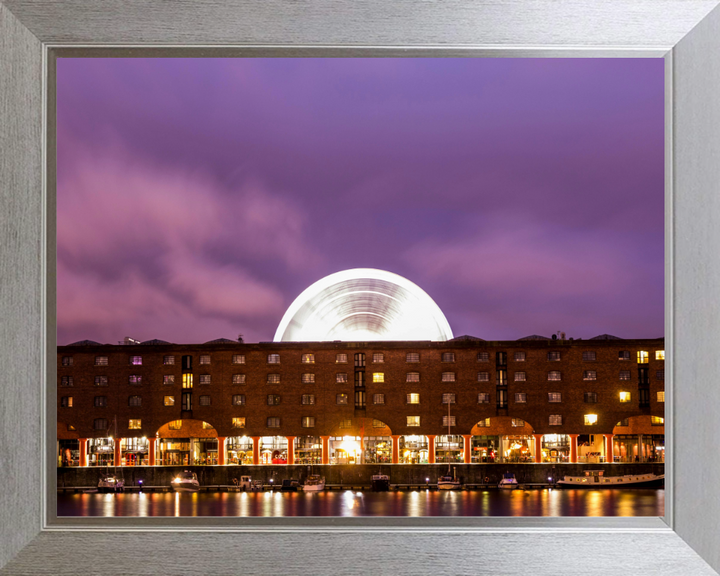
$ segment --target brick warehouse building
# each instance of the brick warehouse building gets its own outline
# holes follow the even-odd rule
[[[57,347],[58,464],[62,466],[312,463],[557,462],[639,462],[664,460],[664,339],[624,340],[605,335],[588,340],[551,339],[535,336],[515,341],[486,341],[466,336],[443,341],[303,342],[244,343],[222,339],[196,345],[178,345],[156,340],[137,344],[107,345],[86,341]]]

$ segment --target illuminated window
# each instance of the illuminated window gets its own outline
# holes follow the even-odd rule
[[[490,394],[488,393],[479,393],[478,396],[478,403],[481,404],[486,404],[490,403]]]
[[[142,357],[140,356],[131,356],[130,359],[130,364],[133,365],[142,365]]]
[[[235,364],[244,364],[246,363],[245,356],[246,355],[236,354],[232,356],[232,363]]]
[[[373,397],[373,403],[376,404],[385,404],[385,395],[383,394],[374,394]]]
[[[496,364],[500,366],[505,366],[507,363],[507,353],[505,352],[497,352],[496,355]]]
[[[496,375],[497,380],[496,383],[498,385],[507,385],[507,370],[503,369],[499,370],[497,370]]]
[[[239,394],[237,394],[232,396],[232,405],[237,406],[244,406],[245,404],[245,395]]]
[[[407,404],[419,404],[420,400],[420,396],[419,393],[410,393],[408,394],[407,395]]]
[[[559,392],[549,392],[548,395],[548,402],[553,403],[560,403],[562,400],[562,394]]]
[[[525,393],[515,393],[515,403],[526,403],[527,401],[527,394]]]
[[[454,352],[444,352],[441,357],[441,361],[444,362],[455,362],[455,356]]]
[[[443,427],[451,427],[456,425],[456,417],[451,415],[452,416],[443,416]]]
[[[97,407],[105,407],[107,404],[107,397],[105,396],[95,396],[94,399],[94,406]]]
[[[597,372],[595,371],[584,371],[583,374],[583,380],[596,380],[597,378]]]
[[[347,383],[348,379],[347,377],[347,373],[337,373],[336,376],[336,383]]]
[[[348,403],[348,395],[343,393],[341,393],[336,395],[336,404],[341,405],[347,405]]]
[[[167,355],[163,357],[163,364],[166,365],[174,365],[175,363],[175,356],[169,355]]]
[[[373,356],[373,363],[384,363],[384,354],[382,353],[374,353]]]
[[[409,363],[417,363],[420,361],[420,357],[419,353],[407,353],[406,356],[406,362]]]
[[[619,351],[618,356],[618,360],[623,361],[630,360],[630,352],[628,351]]]
[[[180,430],[182,426],[182,420],[173,420],[175,421],[170,421],[168,424],[168,428],[172,430]]]
[[[358,387],[363,387],[365,384],[365,372],[363,371],[356,371],[354,374],[355,386]]]
[[[596,359],[596,352],[594,351],[585,351],[582,353],[582,357],[583,361],[595,361]]]
[[[305,428],[314,428],[315,426],[315,418],[313,417],[302,417],[302,427]]]
[[[378,383],[383,383],[384,381],[384,373],[373,373],[373,382]]]
[[[166,385],[172,385],[176,382],[175,381],[174,375],[163,375],[163,384]]]
[[[94,419],[94,429],[97,430],[107,430],[108,428],[108,420],[103,418],[97,418],[99,419]]]
[[[442,374],[441,381],[444,382],[455,382],[455,373],[453,372],[443,372]]]
[[[524,362],[526,359],[526,353],[523,351],[519,351],[514,353],[514,361],[517,362]]]
[[[479,372],[477,375],[477,381],[480,382],[485,382],[489,381],[489,373],[487,372]]]
[[[312,394],[303,394],[301,400],[301,404],[306,405],[314,405],[315,403],[315,396]]]
[[[140,429],[142,428],[140,419],[130,419],[129,421],[128,428],[131,429]]]
[[[549,418],[549,425],[562,425],[562,415],[550,415]]]
[[[489,362],[489,353],[487,352],[479,352],[477,355],[477,361],[480,362]]]
[[[443,393],[442,396],[442,404],[455,404],[456,402],[456,395],[453,393]]]
[[[137,407],[141,406],[142,402],[142,400],[141,396],[134,395],[136,396],[130,396],[128,399],[128,405],[133,407]]]
[[[306,364],[315,362],[314,355],[315,354],[309,353],[304,353],[306,354],[302,354],[301,361],[302,363]]]
[[[214,429],[212,425],[210,423],[203,421],[202,426],[203,429]]]
[[[507,390],[501,389],[497,391],[496,404],[497,408],[507,408],[508,403]]]
[[[355,367],[365,367],[365,354],[363,353],[357,353],[355,354],[354,355],[354,363]]]
[[[627,418],[622,420],[617,423],[617,426],[622,427],[628,427],[629,425],[629,419]]]
[[[478,421],[476,425],[479,427],[490,427],[490,418],[488,418]]]
[[[526,373],[524,372],[515,372],[514,375],[514,381],[526,381]]]
[[[552,371],[548,372],[548,381],[561,381],[561,372],[559,371]]]
[[[73,397],[69,396],[66,396],[61,398],[61,404],[60,402],[61,407],[66,407],[68,408],[73,406]]]
[[[95,365],[98,366],[107,366],[108,364],[108,357],[106,356],[99,356],[95,357]]]
[[[278,417],[268,417],[266,423],[267,421],[267,427],[270,428],[279,428],[280,426],[280,418]]]
[[[200,355],[199,359],[199,363],[202,365],[208,365],[211,363],[211,359],[210,355]]]
[[[315,383],[315,374],[305,373],[306,374],[302,374],[301,379],[302,383],[308,384],[309,383]]]
[[[584,395],[584,402],[587,403],[597,403],[597,393],[593,392],[585,392]]]
[[[182,375],[182,385],[183,389],[189,389],[193,388],[193,375],[191,374],[187,374],[187,373]]]
[[[267,405],[279,405],[280,403],[281,397],[278,395],[267,395]]]
[[[596,425],[598,420],[598,418],[597,414],[588,414],[584,415],[584,424],[587,425]]]
[[[164,406],[174,406],[175,404],[175,400],[174,396],[164,396]]]
[[[202,406],[210,406],[211,404],[211,397],[208,395],[200,395],[199,398],[199,405]]]
[[[629,381],[631,378],[631,372],[628,370],[621,370],[619,374],[619,378],[621,381],[625,381],[625,380]]]
[[[246,375],[244,374],[234,374],[232,377],[232,384],[238,385],[247,383],[246,382]]]
[[[664,425],[664,418],[653,416],[651,418],[651,424],[655,426]]]
[[[373,419],[373,427],[376,428],[382,428],[386,427],[385,423],[377,419]]]
[[[141,385],[142,383],[142,376],[140,375],[130,375],[129,378],[129,384],[132,385]]]
[[[267,374],[267,383],[270,384],[279,384],[280,382],[280,374],[277,373]]]
[[[517,418],[512,418],[511,423],[512,427],[524,427],[525,425],[525,421],[521,419]]]
[[[61,379],[61,386],[73,386],[73,377],[71,376],[62,376]]]
[[[664,391],[658,391],[657,394],[657,402],[662,403],[664,403],[665,400]]]
[[[420,374],[416,372],[406,373],[406,382],[420,382]]]
[[[352,426],[352,420],[348,419],[345,419],[341,421],[339,425],[339,428],[351,428]]]
[[[656,351],[655,352],[655,359],[658,360],[664,360],[665,358],[664,350],[658,350]]]
[[[420,416],[407,416],[407,426],[410,427],[419,427],[420,425]]]
[[[245,417],[234,417],[233,419],[232,417],[231,427],[236,429],[241,428],[245,428],[245,421],[246,421]]]
[[[366,404],[366,392],[361,390],[355,390],[355,408],[365,408]]]
[[[561,353],[558,351],[552,351],[547,353],[547,360],[550,361],[560,361],[561,359]]]
[[[649,359],[649,355],[648,351],[638,351],[637,354],[637,361],[639,364],[643,364],[648,363]]]
[[[280,355],[278,354],[269,354],[268,357],[267,362],[270,364],[279,364],[280,362]]]
[[[73,357],[71,356],[63,356],[61,362],[62,366],[72,366],[73,364]]]
[[[656,373],[656,380],[660,381],[664,381],[664,370],[658,370]]]
[[[336,354],[336,363],[347,363],[347,354]]]
[[[619,394],[619,398],[621,403],[626,403],[631,401],[631,393],[629,392],[621,391]]]

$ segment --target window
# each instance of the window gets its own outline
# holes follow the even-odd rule
[[[313,417],[302,417],[302,427],[305,428],[314,428],[315,426],[315,418]]]
[[[245,424],[246,418],[244,417],[232,417],[231,427],[236,429],[241,428],[245,428]]]
[[[245,384],[246,382],[246,375],[244,374],[233,374],[232,379],[232,384],[237,385]]]
[[[444,382],[455,382],[455,373],[453,372],[443,372],[441,377],[441,381]]]
[[[514,375],[514,381],[518,382],[519,381],[526,381],[526,373],[524,372],[515,372]]]
[[[385,423],[377,419],[373,419],[373,427],[376,428],[382,428],[386,427]]]
[[[301,400],[301,404],[306,405],[314,405],[315,403],[315,396],[312,394],[303,394]]]
[[[200,355],[199,360],[200,365],[208,365],[211,363],[211,359],[210,355]]]
[[[477,361],[480,362],[489,362],[489,353],[487,352],[479,352],[477,355]]]
[[[406,403],[409,404],[419,404],[420,400],[420,396],[419,393],[409,393],[408,395],[407,393],[407,398]]]
[[[270,384],[279,384],[280,382],[280,374],[278,373],[267,374],[267,383]]]
[[[171,430],[180,430],[182,426],[182,420],[175,420],[168,423],[168,428]]]
[[[629,425],[629,419],[627,418],[622,420],[617,423],[617,426],[626,427],[630,426]]]
[[[382,353],[373,353],[373,363],[384,363],[384,354]]]
[[[97,418],[99,419],[94,419],[94,429],[97,430],[107,430],[108,428],[108,420],[103,418]]]
[[[200,395],[199,398],[199,405],[202,406],[210,406],[211,404],[211,397],[208,395]]]
[[[270,364],[279,364],[280,362],[280,355],[278,354],[269,354],[267,359],[267,363]]]
[[[660,370],[656,371],[656,380],[660,381],[664,381],[664,370]]]
[[[597,414],[588,414],[584,415],[584,424],[587,425],[596,425],[598,420],[598,418]]]
[[[95,365],[98,366],[107,366],[108,364],[108,357],[106,356],[99,356],[95,357]]]
[[[663,360],[665,359],[664,350],[658,350],[656,351],[655,352],[655,359],[658,360]]]
[[[651,425],[658,426],[660,425],[664,425],[664,418],[659,417],[655,416],[651,416]]]
[[[638,370],[638,384],[642,384],[647,385],[649,384],[649,374],[648,367],[639,367]]]
[[[232,363],[235,364],[244,364],[246,363],[245,356],[246,355],[236,354],[232,356]]]
[[[413,352],[415,353],[407,353],[406,356],[406,362],[409,363],[417,363],[420,361],[420,357],[419,353]]]
[[[443,427],[451,427],[456,425],[456,417],[454,416],[443,416]]]
[[[366,392],[361,390],[355,390],[355,408],[357,409],[362,408],[363,410],[366,406]]]
[[[279,405],[281,397],[278,395],[268,395],[267,398],[267,405]]]
[[[662,403],[664,403],[665,399],[664,395],[664,391],[658,391],[657,394],[657,402]]]
[[[181,357],[182,365],[182,370],[184,371],[188,371],[192,370],[192,355],[184,355]]]
[[[305,384],[315,383],[315,374],[307,373],[301,375],[301,382]]]
[[[73,397],[69,396],[65,396],[61,398],[60,406],[63,407],[69,408],[73,406]]]
[[[559,392],[549,392],[548,395],[548,402],[551,403],[560,403],[562,400],[562,394]]]
[[[95,386],[107,386],[108,384],[108,377],[106,376],[95,376],[94,381]]]
[[[648,351],[638,351],[637,354],[637,363],[639,364],[643,364],[648,363],[649,359],[649,355]]]
[[[512,427],[524,427],[525,425],[525,421],[521,419],[517,418],[512,418],[511,423]]]
[[[73,377],[71,376],[62,376],[61,379],[61,386],[73,386]]]
[[[420,374],[416,372],[406,373],[406,382],[420,382]]]
[[[232,396],[232,405],[235,406],[244,406],[245,404],[245,395],[241,394],[236,394]]]
[[[142,376],[140,375],[130,375],[129,378],[129,384],[132,385],[141,385],[142,383]]]
[[[559,351],[552,351],[547,353],[547,360],[550,361],[560,361],[561,359],[561,355]]]
[[[480,382],[488,382],[489,380],[489,373],[487,372],[479,372],[477,375],[477,381]]]
[[[596,380],[597,378],[597,373],[598,372],[589,370],[583,372],[583,380]]]
[[[336,376],[336,383],[347,383],[348,379],[347,377],[347,373],[337,373]]]
[[[562,425],[562,415],[550,415],[549,418],[549,425],[553,426],[558,425]]]
[[[365,354],[363,353],[357,353],[355,354],[354,355],[354,361],[355,367],[365,367]]]
[[[202,424],[202,428],[205,429],[214,429],[212,425],[210,423],[203,421]]]
[[[631,372],[628,370],[621,370],[619,374],[619,379],[622,381],[629,381],[631,378]]]
[[[343,393],[336,395],[336,404],[341,405],[347,405],[348,403],[348,395]]]
[[[164,396],[164,406],[174,406],[175,404],[175,400],[174,396]]]
[[[442,396],[442,404],[455,404],[456,402],[456,395],[453,393],[443,393]]]
[[[193,375],[187,373],[182,375],[182,385],[183,389],[189,389],[193,388]]]
[[[619,394],[619,399],[621,403],[626,403],[631,401],[631,393],[629,392],[621,391]]]
[[[451,362],[455,362],[455,356],[454,352],[444,352],[441,357],[441,361],[446,363]]]
[[[630,352],[628,351],[619,351],[618,358],[618,360],[623,361],[629,361],[630,359]]]
[[[585,351],[582,353],[582,357],[583,361],[595,361],[596,359],[596,352],[594,351]]]
[[[336,354],[336,363],[347,363],[347,354],[343,354]]]
[[[373,373],[373,382],[376,383],[384,383],[384,373]]]
[[[136,396],[130,396],[128,400],[128,405],[132,407],[137,407],[141,406],[142,401],[141,396],[140,396],[134,395]]]
[[[67,425],[67,430],[70,431],[76,431],[76,427],[72,425]]]
[[[526,403],[527,401],[527,394],[525,393],[515,393],[515,403]]]
[[[507,408],[508,400],[507,395],[507,391],[503,389],[497,391],[497,408]]]
[[[192,410],[192,392],[183,392],[181,398],[181,410],[186,411]]]
[[[131,356],[130,359],[130,364],[133,365],[142,365],[142,356]]]
[[[363,371],[356,371],[354,374],[355,386],[357,387],[361,387],[365,386],[365,372]]]
[[[63,356],[61,362],[62,366],[72,366],[73,364],[73,357],[71,356]]]
[[[351,428],[352,426],[352,420],[349,419],[345,419],[341,421],[339,425],[340,428]]]
[[[548,372],[548,381],[561,381],[561,372],[557,371],[552,371]]]
[[[584,402],[587,403],[597,403],[597,393],[593,392],[585,392],[584,395]]]
[[[505,352],[497,352],[496,355],[496,364],[499,366],[505,366],[507,363],[507,353]]]
[[[501,370],[497,370],[496,375],[497,380],[496,383],[498,385],[507,385],[507,370],[505,369],[499,369]]]
[[[517,362],[524,362],[526,359],[526,354],[524,351],[514,352],[514,361]]]
[[[383,394],[374,394],[373,397],[373,403],[376,404],[385,404],[385,395]]]
[[[280,418],[278,417],[268,417],[267,420],[267,427],[270,428],[279,428],[280,426]]]
[[[479,427],[489,427],[490,425],[490,418],[488,418],[478,421],[476,425]]]
[[[419,427],[420,425],[420,416],[407,416],[407,426],[410,427]]]
[[[105,407],[107,404],[107,397],[105,396],[95,396],[94,399],[94,406],[97,407]]]
[[[142,428],[140,419],[130,419],[128,424],[128,428],[131,429],[140,429]]]
[[[175,381],[174,375],[163,375],[163,384],[166,385],[172,385],[176,382]]]
[[[649,390],[647,389],[640,389],[638,390],[639,394],[639,406],[642,407],[649,407],[650,399]]]
[[[478,403],[481,404],[489,404],[490,402],[490,394],[488,393],[479,393],[478,396]]]
[[[167,355],[163,357],[163,364],[166,365],[174,365],[175,363],[175,356],[169,355]]]
[[[302,354],[301,361],[304,364],[308,364],[313,363],[315,362],[314,355],[315,354],[309,353],[304,353],[306,354]]]

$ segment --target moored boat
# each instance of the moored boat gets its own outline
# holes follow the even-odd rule
[[[651,473],[617,476],[604,476],[604,470],[586,470],[583,476],[564,476],[563,480],[557,480],[557,487],[588,488],[595,488],[641,487],[643,488],[660,487],[664,486],[664,475],[658,475]]]
[[[113,493],[124,492],[124,480],[119,478],[115,475],[108,472],[101,475],[99,479],[97,491],[100,493]]]
[[[299,487],[299,481],[292,479],[283,479],[281,487],[281,491],[294,491],[292,492],[298,491]]]
[[[239,482],[237,479],[233,479],[234,482],[240,491],[263,491],[263,485],[261,481],[257,480],[252,480],[250,476],[242,475]]]
[[[178,474],[171,482],[173,489],[177,492],[197,492],[200,488],[196,473],[186,470]]]
[[[514,489],[518,487],[518,483],[513,473],[504,473],[503,476],[498,485],[498,489]]]
[[[372,491],[389,491],[390,485],[389,476],[384,474],[376,474],[371,477],[371,485]]]
[[[309,475],[301,489],[304,491],[320,491],[324,490],[325,486],[325,478],[319,475]]]
[[[461,485],[460,481],[452,476],[447,475],[439,477],[437,485],[439,490],[451,490],[460,489]]]

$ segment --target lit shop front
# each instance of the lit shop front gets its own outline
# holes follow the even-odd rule
[[[365,437],[363,441],[364,448],[363,459],[363,463],[392,463],[392,438],[389,436],[371,436],[369,437]]]
[[[399,463],[408,464],[415,464],[428,463],[429,449],[429,441],[427,436],[421,435],[407,435],[399,437]]]
[[[571,450],[571,441],[569,436],[565,434],[545,434],[542,438],[542,462],[547,463],[565,463],[570,462]]]
[[[252,437],[244,436],[239,437],[230,437],[226,439],[227,463],[233,465],[253,465],[253,441]]]
[[[88,462],[89,466],[114,466],[114,450],[115,442],[112,437],[105,437],[103,438],[93,438],[89,439]]]
[[[436,463],[462,463],[464,456],[464,438],[460,435],[437,435],[435,443],[435,459]]]
[[[58,467],[66,467],[79,466],[80,454],[80,445],[78,439],[60,439],[58,442]]]
[[[360,464],[362,450],[361,447],[361,438],[358,436],[344,436],[340,437],[330,437],[329,442],[330,464]]]
[[[497,448],[499,445],[499,436],[494,436],[481,435],[479,436],[472,436],[471,463],[492,463],[496,461],[497,455]]]
[[[218,442],[217,438],[160,438],[158,443],[159,461],[166,466],[201,465],[218,465]]]
[[[124,438],[120,439],[121,455],[121,464],[125,466],[140,466],[149,464],[148,457],[148,439],[145,437],[141,438]]]
[[[294,441],[294,464],[322,464],[322,441],[320,437],[312,436],[298,436]]]
[[[287,464],[287,438],[280,436],[269,436],[260,438],[260,464]]]

